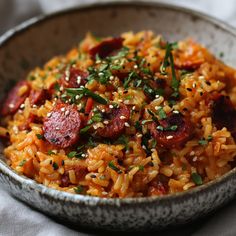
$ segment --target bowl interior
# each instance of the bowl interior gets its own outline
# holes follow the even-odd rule
[[[89,31],[98,36],[115,36],[127,31],[132,31],[151,30],[158,34],[160,34],[170,41],[174,41],[188,37],[191,37],[206,46],[217,56],[222,52],[224,53],[224,61],[232,65],[236,65],[236,56],[235,33],[222,23],[216,22],[203,15],[198,15],[190,10],[181,10],[180,8],[151,3],[151,4],[140,3],[124,4],[115,3],[108,5],[104,5],[73,10],[67,12],[55,14],[46,18],[34,19],[15,28],[0,38],[0,99],[2,99],[13,82],[24,78],[29,71],[37,66],[41,66],[48,60],[56,55],[64,53],[74,46],[76,46],[85,35]],[[4,161],[4,156],[0,154],[0,158]],[[0,145],[0,152],[2,152],[2,145]]]

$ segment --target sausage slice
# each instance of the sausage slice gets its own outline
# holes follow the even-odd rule
[[[107,111],[104,116],[105,120],[108,120],[109,123],[103,128],[99,128],[97,131],[97,134],[102,137],[109,138],[115,138],[120,135],[123,131],[125,127],[125,123],[129,120],[130,115],[130,111],[126,105],[122,104],[120,104],[119,108],[117,108],[107,109]]]
[[[59,82],[63,87],[68,88],[79,88],[81,86],[86,84],[86,79],[88,76],[88,72],[75,68],[71,67],[70,69],[65,71],[62,77]]]
[[[234,132],[235,134],[236,128],[236,110],[233,105],[229,97],[228,96],[220,95],[214,100],[212,108],[212,120],[215,125],[216,125],[217,129],[221,129],[224,127],[226,127],[230,132]]]
[[[156,139],[158,144],[163,147],[166,148],[178,148],[185,144],[190,138],[192,133],[192,126],[189,120],[181,114],[180,113],[178,114],[169,114],[166,119],[162,120],[159,121],[159,125],[154,122],[149,125],[149,128],[152,136]],[[175,127],[175,130],[168,129],[168,127]],[[160,125],[163,128],[159,129]]]
[[[47,141],[61,148],[65,148],[70,146],[76,143],[79,139],[79,133],[81,126],[81,120],[80,115],[75,106],[70,105],[62,103],[58,103],[53,110],[49,113],[47,118],[45,119],[43,124],[44,136]]]
[[[101,42],[97,45],[93,47],[89,50],[89,53],[93,59],[95,59],[96,55],[103,59],[113,53],[117,50],[121,49],[122,48],[123,38],[119,37],[118,38],[114,38],[105,40]]]
[[[3,116],[12,115],[17,112],[17,111],[20,107],[22,103],[24,103],[25,100],[29,94],[30,90],[30,86],[28,82],[26,81],[19,81],[9,92],[7,97],[4,103],[1,111],[1,115]],[[24,86],[24,91],[20,91],[21,87],[22,89]]]

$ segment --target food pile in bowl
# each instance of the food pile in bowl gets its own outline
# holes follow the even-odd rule
[[[213,180],[231,170],[235,165],[234,158],[236,154],[235,138],[236,134],[236,71],[215,58],[208,50],[191,39],[170,43],[150,31],[135,33],[129,32],[114,38],[97,38],[90,34],[76,47],[71,50],[64,56],[56,56],[46,63],[43,68],[36,68],[29,73],[26,79],[18,82],[9,92],[2,105],[0,135],[7,143],[4,151],[8,164],[16,171],[49,187],[72,193],[111,198],[158,196],[185,191]]]

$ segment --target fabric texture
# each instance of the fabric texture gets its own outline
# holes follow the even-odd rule
[[[7,193],[0,185],[0,236],[14,236],[18,235],[27,236],[55,236],[59,236],[66,235],[70,236],[79,235],[111,235],[108,232],[83,230],[59,223],[41,213],[34,210],[23,203],[17,200]],[[98,1],[102,2],[104,0],[49,0],[4,0],[0,2],[0,34],[23,21],[42,13],[47,13],[79,5],[91,3]],[[234,200],[226,206],[206,217],[205,218],[187,225],[179,227],[175,229],[169,229],[162,232],[140,233],[140,235],[171,235],[180,236],[187,235],[202,236],[206,235],[223,236],[230,236],[236,235],[236,200]],[[236,27],[236,13],[235,0],[228,0],[224,1],[220,0],[164,0],[162,2],[174,3],[183,6],[198,10],[216,17],[223,20]],[[111,233],[115,235],[119,233]]]

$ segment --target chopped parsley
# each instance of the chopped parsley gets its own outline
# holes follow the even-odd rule
[[[134,125],[134,127],[135,127],[137,131],[142,132],[142,126],[139,121],[136,121]]]
[[[196,173],[192,173],[191,177],[193,182],[197,185],[202,185],[203,183],[202,178],[199,174],[195,172]]]
[[[118,167],[114,165],[114,164],[111,160],[108,164],[108,166],[119,174],[123,173],[122,172]]]
[[[127,55],[129,52],[129,48],[128,47],[125,47],[121,48],[121,49],[116,55],[109,57],[106,58],[108,59],[106,60],[111,61],[123,58],[123,57],[127,56]]]
[[[68,153],[67,156],[69,158],[73,158],[74,157],[80,159],[85,159],[85,154],[83,152],[72,151]],[[85,146],[82,146],[80,147],[77,148],[78,151],[80,150]]]
[[[172,96],[177,98],[179,95],[179,90],[178,92],[179,86],[179,81],[178,81],[176,76],[174,64],[174,60],[172,52],[172,50],[176,48],[176,43],[167,43],[166,49],[166,53],[164,59],[164,60],[160,68],[160,70],[161,74],[166,75],[166,69],[169,65],[171,67],[171,71],[172,77],[171,86],[174,91],[172,95]]]
[[[148,85],[146,83],[143,87],[144,92],[151,98],[154,98],[156,94],[155,90]]]
[[[77,152],[76,151],[72,151],[68,153],[67,156],[67,157],[72,158],[76,156]]]
[[[134,77],[138,77],[137,73],[135,71],[131,71],[133,72],[129,73],[128,77],[126,78],[123,85],[125,89],[127,89],[129,84]]]
[[[86,126],[80,130],[80,134],[84,134],[88,132],[87,131],[91,128],[91,125],[88,125]]]
[[[152,120],[156,122],[158,122],[158,120],[154,113],[149,109],[147,109],[147,112],[152,116]]]
[[[37,78],[33,75],[30,75],[28,78],[28,80],[33,81]]]
[[[54,161],[52,165],[54,170],[57,170],[59,167],[57,163],[55,162]]]
[[[36,134],[37,138],[39,139],[43,139],[44,136],[41,134]]]
[[[166,53],[164,59],[164,60],[160,68],[160,71],[162,75],[166,75],[166,69],[169,65],[170,64],[169,61],[170,54],[172,49],[171,44],[167,43],[166,49]]]
[[[25,158],[24,160],[22,160],[19,164],[20,167],[23,167],[26,162]]]
[[[101,113],[99,111],[95,111],[97,112],[94,112],[94,114],[88,122],[89,125],[94,123],[97,122],[101,122],[103,118]]]
[[[203,146],[207,145],[209,141],[210,141],[214,138],[210,135],[206,138],[208,139],[203,138],[198,141],[199,144]]]
[[[75,188],[74,189],[75,193],[80,194],[84,191],[84,187],[80,185]]]
[[[160,125],[158,127],[157,125],[157,130],[164,131],[176,131],[178,127],[177,125],[173,125],[168,127],[164,127]]]
[[[163,108],[159,108],[158,111],[158,115],[160,120],[162,120],[166,118],[167,116]]]
[[[121,135],[115,142],[115,144],[121,144],[125,146],[125,150],[128,150],[129,146],[128,145],[129,140],[127,136],[123,135]]]
[[[55,151],[51,150],[48,150],[48,155],[55,155],[56,154]]]
[[[81,88],[68,88],[66,89],[67,95],[68,95],[74,98],[76,95],[80,95],[81,97],[86,96],[93,98],[95,101],[101,104],[102,104],[106,105],[107,104],[107,100],[101,96],[84,87],[79,87]]]
[[[59,83],[55,83],[54,88],[56,91],[60,91],[60,87]]]
[[[93,139],[92,137],[89,137],[87,144],[89,147],[96,147],[97,145],[97,144]]]
[[[138,166],[140,171],[144,171],[144,166],[142,165],[140,165]]]

